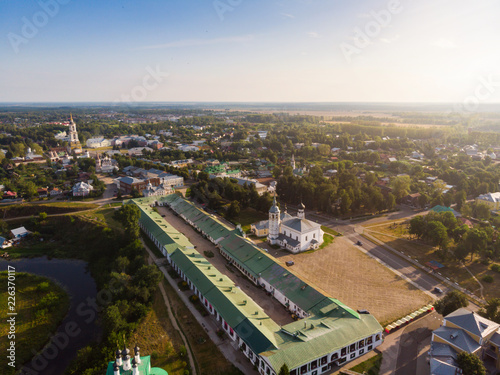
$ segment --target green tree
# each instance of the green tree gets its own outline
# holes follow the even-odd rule
[[[475,216],[479,219],[483,219],[487,220],[489,219],[491,214],[490,212],[490,208],[487,204],[483,203],[477,203],[475,206],[474,212]]]
[[[482,230],[477,228],[473,228],[467,232],[464,238],[464,245],[468,248],[471,255],[471,262],[473,259],[474,254],[486,249],[488,238],[487,233]]]
[[[138,222],[141,214],[139,208],[134,204],[128,204],[115,211],[114,215],[115,219],[122,223],[128,236],[130,240],[134,240],[139,238],[139,232],[140,234]]]
[[[448,239],[447,230],[445,226],[441,222],[437,221],[432,221],[428,223],[426,236],[430,239],[433,245],[437,246],[441,249],[447,249]]]
[[[466,307],[468,305],[468,301],[465,295],[458,291],[454,290],[446,294],[447,295],[442,298],[435,303],[435,308],[438,313],[444,316],[446,316],[456,310],[462,307]]]
[[[391,211],[395,209],[396,205],[396,200],[395,196],[391,193],[390,193],[386,196],[385,201],[387,210]]]
[[[410,191],[410,187],[411,181],[409,176],[398,176],[392,180],[391,184],[392,190],[393,188],[393,193],[398,201],[401,201],[404,197],[408,195]]]
[[[427,223],[424,217],[420,215],[418,215],[410,219],[409,232],[410,235],[414,235],[418,238],[422,238],[424,235],[427,227]]]
[[[494,298],[490,300],[489,300],[485,306],[479,311],[479,314],[484,317],[497,323],[500,323],[500,298]]]
[[[466,352],[462,352],[458,354],[457,359],[458,367],[463,370],[463,375],[486,375],[486,370],[483,363],[479,357],[474,354]]]
[[[28,181],[24,184],[23,188],[25,195],[26,198],[30,199],[36,195],[37,193],[37,188],[34,182],[30,181]]]
[[[230,205],[227,211],[227,214],[228,218],[233,219],[237,218],[239,216],[240,212],[240,206],[238,201],[234,200],[233,200]]]
[[[288,375],[290,374],[289,369],[286,363],[280,368],[279,374],[277,375]]]
[[[43,221],[44,220],[46,219],[48,215],[46,215],[48,214],[44,212],[40,212],[39,215],[39,219]]]

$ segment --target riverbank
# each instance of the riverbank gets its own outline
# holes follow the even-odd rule
[[[0,353],[7,353],[10,346],[11,341],[15,343],[15,366],[19,367],[33,357],[33,351],[37,352],[42,349],[68,312],[70,301],[68,293],[61,287],[53,281],[47,278],[23,272],[15,273],[15,303],[14,308],[16,313],[15,318],[15,336],[10,335],[13,330],[9,331],[10,325],[7,319],[0,320]],[[8,272],[0,272],[0,284],[5,286],[0,292],[0,316],[7,318],[8,308],[14,306],[7,303],[9,296],[7,286]],[[5,360],[1,362],[0,371],[4,375],[14,374],[16,369],[8,365]]]

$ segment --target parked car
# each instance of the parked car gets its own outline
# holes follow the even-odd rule
[[[292,261],[287,261],[286,264],[288,266],[293,266],[294,264],[294,262]]]
[[[437,287],[435,287],[434,290],[435,293],[439,294],[443,293],[443,290],[441,288]]]
[[[361,246],[362,246],[362,242],[358,240],[356,243],[356,245]]]

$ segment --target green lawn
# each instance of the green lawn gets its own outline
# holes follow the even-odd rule
[[[333,234],[331,235],[337,236],[341,236],[342,234],[338,232],[331,228],[325,226],[321,226],[321,229],[326,233]]]
[[[362,374],[373,375],[378,375],[379,373],[382,360],[382,354],[377,354],[377,355],[358,365],[357,365],[349,370],[351,370]]]
[[[115,220],[113,216],[115,212],[115,208],[105,208],[97,210],[93,211],[78,214],[84,217],[91,220],[96,221],[107,224],[110,227],[122,231],[124,227],[119,222]]]
[[[32,349],[37,351],[43,348],[49,338],[66,314],[69,307],[69,296],[61,287],[49,279],[26,273],[16,273],[15,283],[16,291],[15,295],[16,327],[15,337],[16,347],[16,365],[21,366],[33,357]],[[1,300],[6,302],[0,305],[0,313],[2,317],[7,317],[7,303],[8,295],[7,282],[8,276],[7,272],[0,272],[0,283],[5,286],[0,295]],[[0,349],[2,353],[6,353],[10,342],[8,338],[9,326],[6,318],[0,321]],[[15,370],[7,365],[5,356],[0,369],[1,373],[7,375],[14,374]]]
[[[235,221],[241,224],[243,231],[247,231],[250,229],[250,225],[253,223],[263,220],[267,220],[269,217],[269,215],[258,211],[254,209],[249,207],[241,211],[239,216]]]

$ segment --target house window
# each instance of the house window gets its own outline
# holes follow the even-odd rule
[[[313,233],[313,238],[315,238],[315,233]]]
[[[290,375],[297,375],[297,370],[295,369],[291,371],[290,370]]]
[[[327,364],[327,356],[323,356],[325,357],[321,358],[321,365],[323,365]]]
[[[311,362],[311,370],[316,369],[318,366],[316,359],[315,361]]]
[[[367,339],[366,345],[367,343],[367,345],[372,344],[373,340],[371,336],[368,338]]]
[[[375,340],[375,341],[379,341],[380,340],[380,336],[381,335],[377,334]]]
[[[307,367],[309,366],[305,365],[303,367],[302,365],[300,372],[301,370],[301,374],[305,374],[307,371]]]
[[[344,357],[347,353],[347,349],[345,346],[343,349],[342,347],[341,353],[341,357]]]
[[[332,353],[331,360],[332,361],[333,361],[337,359],[338,359],[338,353],[334,353],[333,355]]]
[[[359,348],[363,348],[364,346],[364,340],[362,340],[358,342],[358,346]]]
[[[351,359],[355,358],[356,354],[357,353],[353,353],[350,355],[350,359]]]
[[[306,242],[308,239],[307,235],[305,238]]]
[[[349,348],[349,352],[354,352],[356,349],[356,344],[351,344]]]

